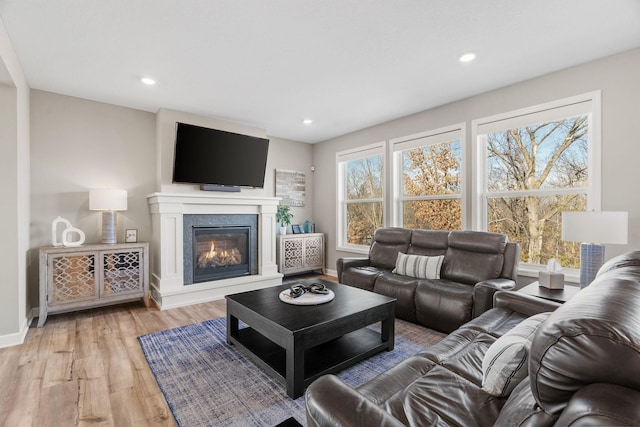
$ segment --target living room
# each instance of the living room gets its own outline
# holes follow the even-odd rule
[[[153,112],[125,106],[107,92],[96,91],[94,100],[31,86],[20,58],[19,44],[5,22],[0,28],[0,53],[4,66],[0,73],[3,91],[3,130],[10,142],[2,145],[3,192],[8,208],[3,214],[3,285],[0,294],[0,346],[20,345],[24,340],[39,303],[38,248],[51,245],[51,222],[60,215],[85,232],[87,243],[99,243],[101,230],[100,214],[89,210],[88,189],[109,186],[128,190],[128,209],[118,214],[118,239],[123,242],[125,229],[136,229],[138,241],[151,241],[153,230],[147,196],[155,192],[182,192],[199,191],[193,187],[171,183],[166,164],[170,159],[159,140],[160,117],[167,115],[204,126],[270,138],[264,189],[242,189],[241,196],[275,197],[275,169],[304,171],[306,180],[305,206],[292,208],[296,224],[310,219],[325,236],[325,270],[334,276],[337,258],[355,255],[338,248],[336,153],[462,123],[466,136],[465,144],[471,148],[472,123],[476,120],[597,91],[601,94],[601,210],[625,211],[629,214],[628,244],[607,246],[607,258],[635,249],[640,241],[640,201],[635,195],[634,172],[640,152],[634,136],[637,111],[634,100],[640,97],[640,38],[631,30],[618,49],[589,52],[587,60],[540,73],[533,66],[529,74],[514,82],[509,70],[488,70],[508,83],[475,93],[466,93],[463,86],[451,100],[358,128],[311,143],[271,134],[250,117],[233,117],[189,112],[189,105],[164,106]],[[465,68],[458,76],[460,83],[474,78],[473,68]],[[465,164],[466,179],[472,182],[475,165],[470,161]],[[134,90],[153,99],[156,88],[139,87]],[[640,19],[636,5],[627,4],[637,14],[628,18],[637,24]],[[469,212],[465,223],[471,227],[472,219]],[[522,275],[522,283],[536,279]],[[402,85],[400,74],[397,84]]]

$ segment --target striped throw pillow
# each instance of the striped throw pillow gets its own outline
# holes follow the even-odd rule
[[[402,253],[398,253],[395,269],[391,272],[398,274],[425,279],[440,279],[440,272],[444,257],[445,256],[428,256],[410,255]]]
[[[549,317],[550,313],[540,313],[526,319],[495,341],[488,349],[483,359],[482,366],[483,375],[482,390],[496,397],[508,397],[513,390],[528,374],[528,360],[529,352],[534,335],[539,325]]]

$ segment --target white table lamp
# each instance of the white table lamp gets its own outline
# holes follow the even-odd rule
[[[628,212],[582,211],[580,212],[562,212],[562,240],[567,241],[581,242],[580,259],[580,287],[584,288],[592,282],[596,274],[604,262],[604,256],[605,250],[604,243],[613,244],[626,244],[628,232]]]
[[[127,210],[127,190],[99,189],[92,189],[89,193],[89,209],[94,210],[103,211],[102,216],[102,242],[112,244],[117,242],[116,235],[116,211],[123,211]]]

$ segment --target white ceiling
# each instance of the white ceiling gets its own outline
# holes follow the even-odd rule
[[[32,88],[155,112],[164,107],[267,129],[268,135],[313,143],[608,55],[640,47],[640,0],[161,0],[0,0],[0,14]],[[458,62],[459,55],[467,51],[477,52],[477,60],[466,65]],[[138,79],[149,75],[157,80],[157,86],[143,86]],[[302,125],[303,118],[313,118],[313,125]]]

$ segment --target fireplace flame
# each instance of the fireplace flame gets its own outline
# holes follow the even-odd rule
[[[198,268],[219,267],[230,265],[242,264],[242,254],[238,248],[216,250],[214,242],[212,242],[209,250],[203,251],[198,258],[197,264]]]

